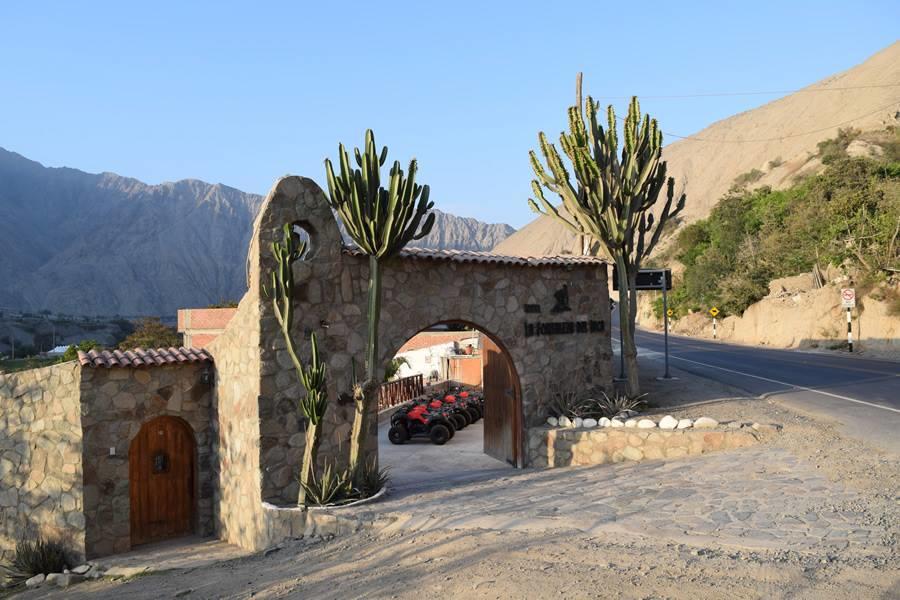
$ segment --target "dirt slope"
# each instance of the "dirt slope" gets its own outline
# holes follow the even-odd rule
[[[669,173],[685,185],[688,201],[683,214],[685,222],[691,222],[705,217],[738,175],[757,169],[764,173],[755,185],[788,186],[797,175],[815,171],[819,165],[811,156],[817,152],[817,142],[833,137],[840,127],[851,126],[864,131],[879,130],[890,124],[900,124],[900,42],[896,42],[857,66],[827,78],[790,95],[715,123],[688,139],[678,140],[664,147],[663,158],[668,161]],[[564,253],[580,253],[580,244],[576,236],[546,217],[540,217],[493,248],[496,253],[519,255],[540,255]]]

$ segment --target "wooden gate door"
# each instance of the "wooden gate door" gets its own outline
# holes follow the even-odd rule
[[[516,466],[521,466],[520,454],[521,438],[521,417],[518,384],[514,369],[508,356],[500,347],[486,336],[482,334],[484,358],[483,381],[485,405],[483,418],[484,424],[484,452],[488,455]]]
[[[137,545],[193,533],[195,499],[194,487],[195,457],[195,442],[190,426],[179,418],[164,416],[146,422],[130,445],[129,458],[130,511],[131,543]]]

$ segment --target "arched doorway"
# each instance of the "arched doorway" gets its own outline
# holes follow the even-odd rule
[[[447,477],[452,480],[471,474],[524,466],[522,395],[518,375],[510,354],[498,339],[479,325],[467,321],[446,320],[427,327],[410,336],[395,352],[391,372],[396,372],[395,378],[381,388],[395,393],[383,394],[381,444],[382,462],[391,467],[395,478],[403,471],[403,480],[416,479],[414,471],[425,477]],[[397,410],[396,406],[423,398],[432,400],[464,391],[484,398],[479,420],[469,424],[449,439],[445,445],[437,446],[425,435],[410,439],[399,446],[388,444],[390,419]]]
[[[144,423],[140,431],[130,444],[129,457],[130,525],[132,546],[153,542],[193,533],[194,529],[196,503],[195,499],[196,443],[190,425],[178,417],[161,416]]]

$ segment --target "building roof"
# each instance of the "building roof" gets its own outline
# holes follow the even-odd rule
[[[109,350],[98,351],[93,349],[88,352],[78,351],[78,359],[81,365],[85,367],[103,367],[107,368],[118,367],[147,367],[186,363],[213,362],[213,357],[204,349],[178,347],[180,348],[169,347],[171,348],[145,349],[138,348],[131,350],[123,351],[119,350],[107,351]]]
[[[533,257],[509,256],[480,251],[452,250],[442,250],[411,247],[406,247],[400,251],[399,256],[404,258],[441,261],[538,267],[565,266],[598,266],[608,264],[606,260],[600,257],[576,255],[546,256]],[[355,256],[365,256],[364,252],[356,247],[344,247],[344,253]]]
[[[467,339],[477,338],[480,334],[478,331],[425,331],[418,333],[404,343],[397,352],[398,354],[411,351],[457,342],[461,342]]]

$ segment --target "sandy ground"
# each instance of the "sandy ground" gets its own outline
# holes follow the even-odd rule
[[[700,399],[701,405],[654,409],[654,413],[782,423],[785,430],[765,447],[675,461],[594,467],[584,471],[562,469],[524,472],[491,482],[459,483],[421,493],[430,510],[465,513],[467,491],[474,511],[484,510],[473,500],[491,493],[491,511],[502,512],[505,498],[509,498],[509,511],[521,511],[523,494],[541,494],[534,504],[553,504],[556,485],[573,513],[570,520],[528,521],[528,527],[480,526],[475,514],[468,525],[418,528],[389,526],[334,540],[306,539],[289,542],[271,552],[216,563],[116,581],[103,580],[84,583],[65,591],[34,591],[21,597],[112,598],[479,598],[807,598],[811,599],[900,598],[900,464],[878,449],[840,436],[833,426],[796,413],[773,401],[734,398],[736,390],[702,380],[656,383],[647,378],[646,386],[665,406]],[[623,491],[612,500],[624,505],[624,514],[649,519],[642,510],[628,511],[628,496],[637,508],[641,503],[628,486],[641,477],[644,491],[655,487],[688,488],[693,478],[706,503],[715,502],[721,490],[702,481],[716,467],[734,465],[735,475],[722,485],[747,484],[747,473],[762,473],[760,485],[784,482],[787,491],[774,501],[779,519],[815,504],[819,514],[838,515],[873,535],[854,542],[856,531],[838,533],[851,538],[850,544],[823,545],[797,550],[773,542],[766,547],[741,547],[741,538],[670,536],[650,525],[643,527],[578,529],[578,495],[565,492],[591,474],[597,478],[594,494],[602,495],[605,484]],[[690,498],[671,502],[670,514],[708,512],[706,505]],[[390,522],[391,503],[408,505],[410,490],[387,502],[380,522]],[[777,460],[792,467],[777,473],[781,479],[765,479]],[[769,525],[774,532],[790,526],[778,520]],[[764,489],[754,494],[762,502],[769,493]]]

